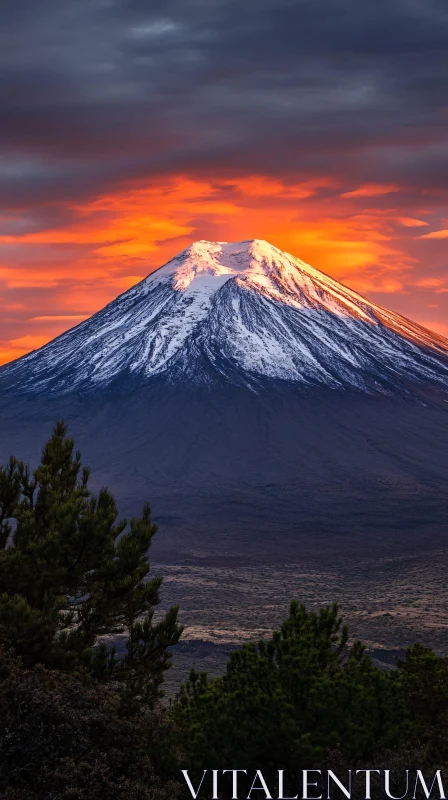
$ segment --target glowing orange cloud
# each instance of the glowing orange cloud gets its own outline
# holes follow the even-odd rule
[[[418,227],[427,226],[429,223],[423,220],[406,217],[398,217],[397,220],[400,224],[406,227]]]
[[[394,185],[384,184],[367,184],[351,191],[342,193],[339,197],[346,198],[369,197],[374,197],[400,191],[400,187]]]
[[[403,244],[402,235],[413,237],[413,229],[429,225],[427,220],[408,215],[406,208],[387,204],[400,187],[372,183],[344,193],[334,180],[325,177],[287,182],[261,175],[214,182],[179,176],[146,185],[134,185],[69,208],[71,223],[26,234],[0,236],[0,285],[5,287],[0,302],[4,325],[0,329],[0,363],[13,359],[42,344],[90,315],[183,249],[193,240],[202,238],[235,241],[250,238],[263,238],[303,259],[363,293],[391,293],[394,298],[419,285],[419,291],[444,291],[429,274],[425,283],[417,284],[419,261]],[[416,238],[442,238],[448,231],[436,231]],[[425,216],[428,212],[413,209],[414,215]]]
[[[422,235],[421,238],[432,239],[443,239],[448,238],[448,229],[442,229],[444,230],[439,230],[431,232],[427,234]]]

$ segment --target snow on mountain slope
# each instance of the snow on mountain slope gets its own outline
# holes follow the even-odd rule
[[[252,386],[263,379],[288,381],[305,386],[320,385],[382,391],[412,383],[431,383],[448,388],[448,341],[396,314],[380,308],[304,262],[258,239],[234,243],[198,241],[90,318],[42,348],[0,369],[0,386],[30,391],[63,393],[78,389],[101,388],[120,378],[131,376],[145,380],[162,375],[169,379],[210,383],[219,378]]]

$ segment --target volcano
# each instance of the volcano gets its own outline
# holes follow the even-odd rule
[[[249,552],[269,539],[280,548],[316,534],[348,531],[386,537],[446,533],[448,486],[448,341],[405,318],[372,303],[311,266],[259,239],[233,243],[198,241],[87,320],[45,346],[0,369],[0,458],[13,453],[34,461],[56,417],[65,419],[98,483],[110,486],[126,512],[133,513],[146,497],[153,501],[154,513],[168,533],[164,541],[171,554],[237,551],[246,542]]]
[[[89,319],[47,345],[0,370],[0,384],[33,393],[61,393],[104,389],[115,381],[130,378],[142,384],[162,375],[172,382],[204,385],[219,382],[256,387],[270,381],[296,384],[298,389],[316,386],[374,392],[400,391],[415,384],[448,387],[448,341],[393,313],[380,308],[305,263],[261,240],[232,243],[198,241]]]

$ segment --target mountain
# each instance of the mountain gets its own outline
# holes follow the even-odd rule
[[[122,513],[136,513],[145,499],[150,499],[163,531],[157,545],[168,559],[270,558],[274,549],[281,560],[313,548],[319,553],[388,546],[399,539],[409,552],[413,541],[435,541],[446,536],[448,515],[448,341],[400,316],[375,305],[309,265],[261,240],[232,243],[198,241],[90,318],[43,347],[0,369],[0,463],[11,453],[35,461],[55,419],[66,419],[98,486],[106,484],[116,493]]]
[[[400,392],[414,384],[448,387],[448,341],[398,315],[380,308],[307,264],[261,240],[232,243],[198,241],[93,316],[44,347],[0,369],[0,386],[42,394],[100,390],[125,377],[141,384],[162,376],[171,381],[202,385],[218,381],[255,388],[263,382],[289,382],[300,388],[321,386],[375,392]]]

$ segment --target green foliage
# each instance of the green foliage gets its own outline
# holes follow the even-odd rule
[[[0,695],[0,796],[5,800],[100,800],[170,800],[178,795],[179,787],[169,781],[162,783],[158,770],[143,744],[149,742],[152,750],[157,750],[158,741],[164,736],[166,722],[152,711],[124,718],[118,696],[88,675],[64,673],[38,666],[26,670],[18,659],[0,649],[0,680],[2,688]]]
[[[81,465],[81,457],[62,422],[58,422],[50,439],[45,445],[39,467],[32,473],[28,466],[14,458],[0,472],[0,643],[22,659],[26,667],[40,663],[52,669],[73,670],[82,666],[99,679],[119,682],[130,709],[137,698],[139,703],[154,703],[171,656],[167,648],[178,641],[182,630],[177,623],[177,608],[173,607],[161,620],[154,621],[154,610],[158,603],[161,578],[147,579],[149,569],[147,553],[156,529],[151,519],[150,506],[144,505],[142,517],[118,522],[115,502],[111,494],[103,488],[95,498],[88,488],[89,470]],[[118,660],[114,647],[107,645],[101,637],[127,633],[126,655]]]
[[[215,679],[192,672],[186,685],[182,687],[175,705],[175,714],[183,729],[187,744],[186,765],[199,767],[205,764],[225,764],[227,768],[263,769],[274,774],[278,768],[285,768],[291,776],[299,777],[300,770],[322,762],[329,748],[339,747],[343,758],[354,763],[370,758],[374,753],[403,742],[408,730],[404,699],[397,670],[389,673],[374,666],[358,641],[349,647],[347,627],[343,625],[336,605],[312,613],[293,601],[289,616],[270,641],[244,647],[230,656],[225,675]]]
[[[407,649],[405,661],[399,663],[399,667],[409,716],[412,724],[413,736],[426,750],[430,759],[436,762],[448,763],[448,745],[446,735],[448,723],[448,658],[436,655],[432,649],[418,643]]]
[[[335,768],[338,764],[361,768],[372,765],[398,769],[417,762],[424,770],[448,764],[446,733],[448,721],[448,658],[436,655],[430,648],[418,643],[406,650],[406,658],[390,671],[375,667],[360,641],[349,645],[347,628],[343,625],[336,604],[312,613],[293,601],[287,619],[270,640],[246,646],[231,655],[224,675],[215,679],[192,671],[186,685],[182,686],[173,707],[185,747],[185,766],[201,768],[204,764],[225,764],[227,768],[262,769],[273,778],[281,767],[297,781],[301,770],[315,766]]]

